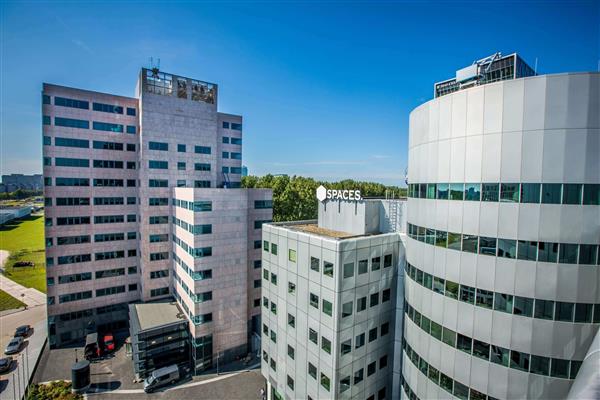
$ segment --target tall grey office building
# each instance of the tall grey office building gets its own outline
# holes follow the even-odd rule
[[[264,230],[263,273],[272,282],[263,290],[263,374],[270,384],[270,398],[286,397],[379,399],[396,398],[423,399],[446,398],[474,399],[555,398],[588,398],[600,380],[596,357],[600,349],[600,73],[570,73],[538,76],[515,54],[507,56],[496,54],[457,71],[456,77],[434,85],[434,99],[416,108],[410,115],[408,189],[405,214],[406,224],[391,231],[385,223],[399,213],[386,208],[366,219],[364,210],[374,201],[326,200],[319,208],[319,221],[311,224],[268,224]],[[392,271],[397,268],[394,315],[375,296],[378,290],[387,290],[385,272],[378,270],[387,253],[392,255]],[[388,341],[381,342],[381,323],[395,319],[393,358],[379,362]],[[362,332],[372,337],[374,346],[363,348]],[[369,235],[357,237],[361,220]],[[376,312],[363,309],[363,296]],[[365,276],[359,282],[361,263]]]
[[[217,112],[218,85],[142,68],[134,98],[124,97],[48,84],[43,86],[43,145],[46,212],[46,246],[50,345],[54,347],[81,340],[89,329],[116,330],[128,327],[128,303],[175,298],[189,323],[193,361],[197,372],[210,367],[217,352],[227,359],[246,353],[253,327],[258,332],[260,313],[260,243],[262,222],[272,220],[272,198],[270,189],[240,189],[242,149],[242,117]]]

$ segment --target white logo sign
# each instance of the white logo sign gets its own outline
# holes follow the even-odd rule
[[[334,200],[355,200],[357,201],[362,200],[360,190],[345,190],[327,189],[322,185],[317,188],[316,192],[316,196],[318,200],[322,202],[327,199]]]

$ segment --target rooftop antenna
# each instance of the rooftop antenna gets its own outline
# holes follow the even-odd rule
[[[150,70],[151,68],[153,78],[159,79],[160,63],[160,58],[157,58],[157,62],[155,65],[154,61],[154,57],[150,57]]]

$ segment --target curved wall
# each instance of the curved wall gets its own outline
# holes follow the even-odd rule
[[[448,378],[473,389],[469,398],[565,398],[577,369],[597,331],[600,312],[600,273],[598,247],[600,240],[600,207],[597,200],[600,177],[600,73],[575,73],[532,77],[489,84],[461,91],[432,100],[415,109],[410,116],[409,155],[409,184],[502,183],[517,185],[516,201],[502,201],[452,200],[408,197],[408,224],[456,234],[508,239],[502,243],[534,242],[570,244],[561,249],[566,257],[548,261],[535,253],[530,259],[519,259],[514,251],[494,255],[452,249],[408,235],[406,253],[407,263],[428,274],[471,288],[505,294],[515,301],[519,297],[535,299],[534,307],[545,305],[552,316],[546,319],[508,313],[460,300],[433,291],[406,276],[406,301],[421,316],[466,337],[509,350],[507,366],[477,357],[437,339],[406,317],[405,340],[412,354],[404,353],[403,372],[405,383],[418,398],[433,398],[444,392],[443,385],[415,367],[413,349],[425,371],[437,370]],[[525,203],[520,201],[519,193],[523,183],[537,183],[543,199],[545,184],[579,184],[570,186],[561,185],[558,204],[545,204],[543,200]],[[569,303],[581,303],[582,316],[575,317],[575,305],[571,311]],[[563,199],[568,190],[575,191],[575,201]],[[577,322],[560,321],[570,311]],[[562,365],[572,368],[563,379]],[[456,395],[464,398],[462,385]]]

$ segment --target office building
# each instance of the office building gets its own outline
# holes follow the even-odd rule
[[[18,189],[33,190],[39,190],[43,189],[43,183],[41,174],[26,175],[22,174],[11,174],[9,175],[2,175],[2,192],[10,192],[14,191]]]
[[[260,244],[262,223],[272,219],[271,191],[264,189],[241,190],[242,116],[217,112],[218,85],[162,72],[156,69],[141,69],[134,98],[47,84],[43,86],[43,144],[46,221],[49,339],[52,348],[81,340],[89,330],[112,331],[128,328],[130,303],[175,299],[187,319],[191,336],[192,358],[197,372],[210,367],[218,353],[222,363],[247,353],[253,327],[258,334],[260,323]]]
[[[263,227],[262,359],[261,370],[267,382],[269,399],[297,398],[320,399],[373,399],[391,398],[396,297],[402,298],[403,286],[397,287],[398,266],[403,265],[404,254],[399,231],[405,224],[405,200],[325,200],[319,204],[318,221],[285,222],[268,224]]]
[[[402,363],[403,397],[416,399],[459,397],[463,399],[566,398],[598,330],[600,319],[600,274],[598,248],[600,241],[600,129],[600,73],[565,73],[503,80],[477,85],[438,97],[418,107],[410,114],[409,161],[408,237],[406,241],[404,342]]]

